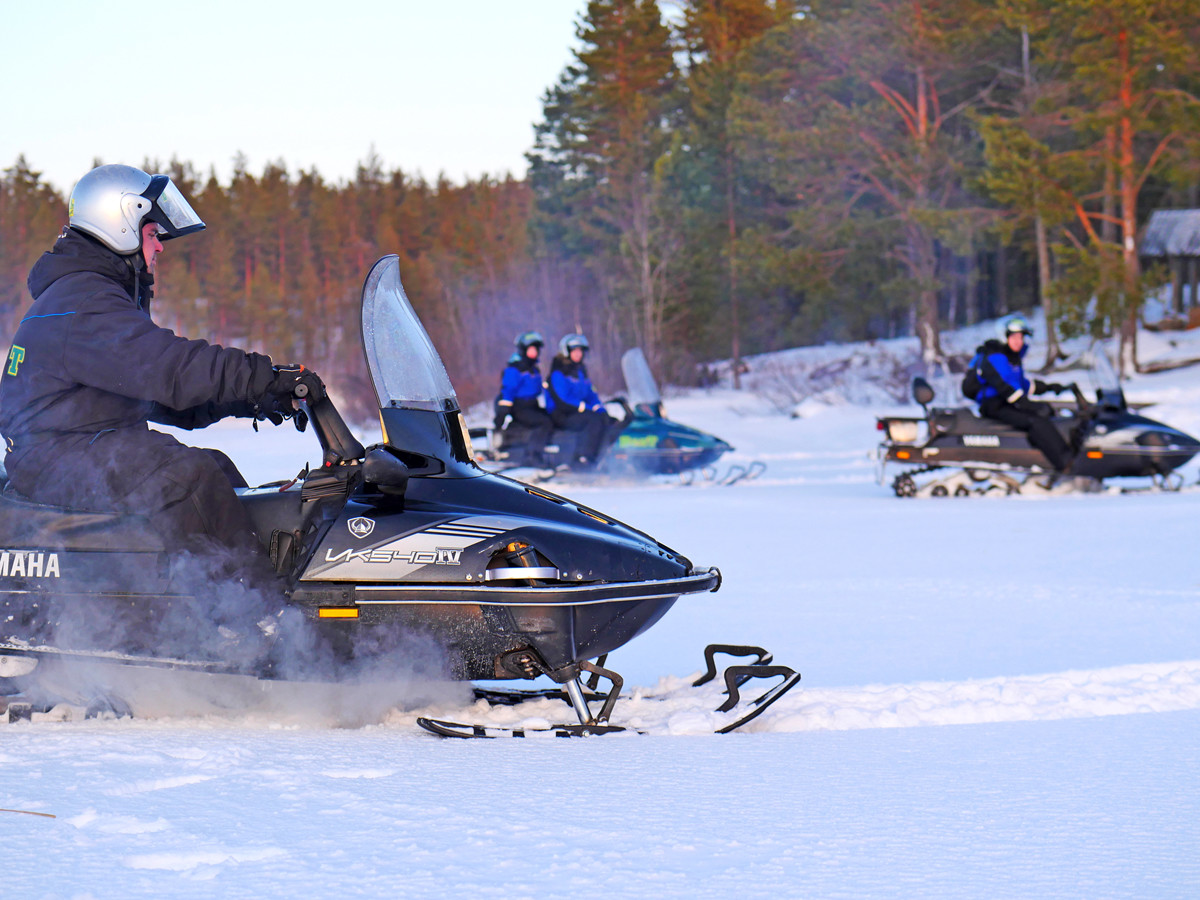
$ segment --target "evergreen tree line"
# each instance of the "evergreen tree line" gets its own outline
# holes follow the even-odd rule
[[[1058,333],[1120,333],[1125,366],[1136,364],[1135,327],[1148,283],[1138,255],[1138,230],[1153,207],[1193,203],[1200,178],[1200,6],[1189,0],[677,0],[666,18],[654,0],[591,0],[577,31],[581,47],[547,97],[531,160],[535,239],[548,257],[578,263],[592,276],[597,306],[619,310],[627,332],[661,368],[824,340],[918,334],[926,364],[943,361],[939,329],[1042,304],[1054,326],[1047,345],[1053,361]]]
[[[1041,304],[1050,322],[1047,363],[1054,362],[1057,337],[1089,331],[1122,335],[1122,365],[1136,366],[1135,324],[1152,278],[1138,255],[1139,230],[1153,207],[1197,205],[1200,164],[1200,9],[1193,0],[817,0],[591,0],[578,24],[574,58],[545,96],[525,180],[484,178],[461,185],[415,179],[370,155],[346,184],[272,163],[255,175],[238,159],[228,185],[177,160],[143,167],[171,174],[209,225],[207,232],[169,245],[161,261],[156,318],[184,334],[252,348],[313,366],[363,415],[373,403],[358,343],[357,300],[365,270],[382,253],[399,253],[406,287],[467,403],[492,397],[513,334],[536,327],[552,345],[562,333],[582,329],[592,341],[591,372],[604,388],[616,387],[620,351],[640,344],[662,377],[687,381],[700,363],[818,341],[918,335],[927,364],[942,362],[940,329]],[[10,334],[27,302],[25,273],[66,221],[65,202],[22,157],[0,178],[0,328]]]

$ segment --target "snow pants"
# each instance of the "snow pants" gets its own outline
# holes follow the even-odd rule
[[[1073,460],[1073,455],[1068,444],[1051,420],[1053,410],[1049,405],[1022,398],[1015,404],[1009,404],[1000,397],[986,399],[980,406],[980,411],[983,416],[1002,422],[1027,433],[1031,445],[1042,452],[1053,467],[1060,472],[1065,471]]]
[[[621,424],[602,410],[588,410],[581,412],[576,410],[562,411],[561,407],[556,407],[552,415],[555,428],[567,431],[579,433],[575,455],[577,464],[588,466],[595,465],[601,454],[619,433]]]
[[[548,413],[535,402],[530,403],[517,400],[510,411],[514,423],[527,430],[528,437],[526,442],[524,464],[534,466],[545,465],[543,453],[554,426],[553,421]]]
[[[197,653],[249,666],[262,656],[267,637],[259,623],[272,620],[284,607],[284,589],[233,487],[247,485],[230,459],[218,451],[189,447],[164,433],[137,426],[88,435],[56,434],[52,440],[31,445],[22,440],[7,460],[11,486],[32,501],[81,510],[139,514],[148,518],[151,534],[164,542],[175,599],[162,609],[162,620],[114,624],[114,631],[125,633],[117,647],[141,646],[143,642],[158,653],[187,656]],[[129,573],[131,591],[153,591],[154,575],[146,572],[146,584],[137,583],[140,573]]]
[[[23,440],[15,461],[11,453],[8,462],[10,480],[19,492],[35,502],[99,512],[137,513],[145,516],[170,549],[226,548],[243,553],[258,546],[253,527],[233,489],[247,484],[229,458],[218,451],[190,447],[161,432],[135,426],[88,435],[60,434],[29,449]]]

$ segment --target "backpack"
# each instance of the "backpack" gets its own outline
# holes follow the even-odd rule
[[[984,383],[980,375],[980,370],[983,360],[983,348],[979,347],[970,362],[963,378],[961,389],[963,397],[970,400],[976,400],[984,387]]]

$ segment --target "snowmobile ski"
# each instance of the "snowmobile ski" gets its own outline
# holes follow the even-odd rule
[[[502,688],[482,687],[475,685],[472,690],[475,701],[483,700],[492,705],[507,706],[516,706],[526,702],[545,700],[558,700],[570,703],[568,692],[562,687],[544,688]],[[704,651],[706,671],[691,684],[694,688],[710,682],[717,676],[718,670],[715,658],[718,653],[738,657],[755,656],[753,666],[768,666],[773,660],[773,654],[761,647],[746,645],[709,644]],[[608,695],[596,691],[597,682],[594,678],[588,681],[584,695],[589,701],[604,702]],[[653,692],[639,694],[640,699],[654,699],[666,696]],[[738,682],[739,687],[752,676],[745,675]],[[603,667],[605,658],[601,657],[597,664]]]
[[[418,725],[427,731],[440,737],[470,739],[489,739],[505,737],[517,738],[538,737],[580,737],[618,733],[644,734],[645,733],[624,727],[605,724],[560,724],[544,726],[530,726],[508,727],[485,725],[472,725],[421,717],[416,720]]]
[[[772,665],[772,655],[762,647],[712,644],[705,648],[706,671],[684,690],[701,687],[717,679],[718,669],[716,658],[717,654],[755,658],[753,663],[728,666],[721,674],[726,698],[714,711],[720,713],[739,711],[734,720],[717,729],[715,733],[727,733],[737,730],[757,717],[799,683],[801,676],[788,666]],[[459,723],[421,717],[417,723],[424,729],[442,737],[471,738],[517,737],[547,733],[565,737],[624,732],[647,733],[606,723],[618,699],[622,683],[619,676],[604,669],[602,659],[598,664],[582,666],[587,670],[613,680],[614,688],[607,694],[596,692],[597,681],[595,677],[580,689],[585,702],[603,702],[603,709],[594,721],[576,725],[561,724],[511,727]],[[474,697],[492,705],[513,707],[544,700],[560,700],[572,705],[571,690],[560,688],[507,690],[475,687]],[[741,688],[751,680],[781,678],[779,682],[752,698],[743,697]],[[639,700],[664,701],[682,696],[680,690],[638,695]]]

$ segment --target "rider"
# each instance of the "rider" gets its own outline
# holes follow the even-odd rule
[[[268,356],[181,337],[153,323],[149,310],[157,258],[165,242],[206,228],[171,179],[122,165],[103,165],[82,176],[71,194],[68,226],[29,272],[28,285],[34,301],[17,329],[0,386],[0,428],[6,443],[9,484],[31,501],[85,510],[142,513],[169,547],[221,559],[220,574],[239,581],[276,587],[250,520],[233,490],[246,484],[231,461],[220,452],[190,447],[147,425],[152,421],[189,429],[202,428],[226,416],[269,418],[277,424],[294,413],[293,390],[304,383],[315,400],[325,395],[319,378],[301,365],[274,366]]]
[[[977,349],[973,368],[981,386],[976,398],[983,416],[1000,421],[1027,433],[1030,443],[1044,454],[1052,466],[1060,473],[1068,473],[1074,457],[1071,448],[1051,421],[1053,410],[1050,405],[1029,399],[1031,395],[1051,392],[1057,394],[1070,389],[1062,384],[1030,380],[1025,376],[1022,361],[1028,347],[1026,340],[1034,334],[1023,317],[1014,315],[1004,323],[1002,330],[1003,340],[990,339]]]
[[[616,422],[606,411],[588,376],[583,360],[589,346],[587,338],[583,334],[573,333],[564,336],[559,342],[559,353],[553,361],[546,394],[547,406],[556,428],[580,433],[575,452],[575,464],[585,469],[594,466],[601,452],[616,435],[613,429]]]
[[[516,353],[512,355],[502,374],[500,395],[497,399],[494,425],[497,430],[502,429],[508,416],[529,431],[524,454],[523,465],[544,466],[543,451],[553,429],[551,417],[539,403],[543,387],[543,381],[537,364],[544,341],[537,331],[526,331],[515,338]]]

